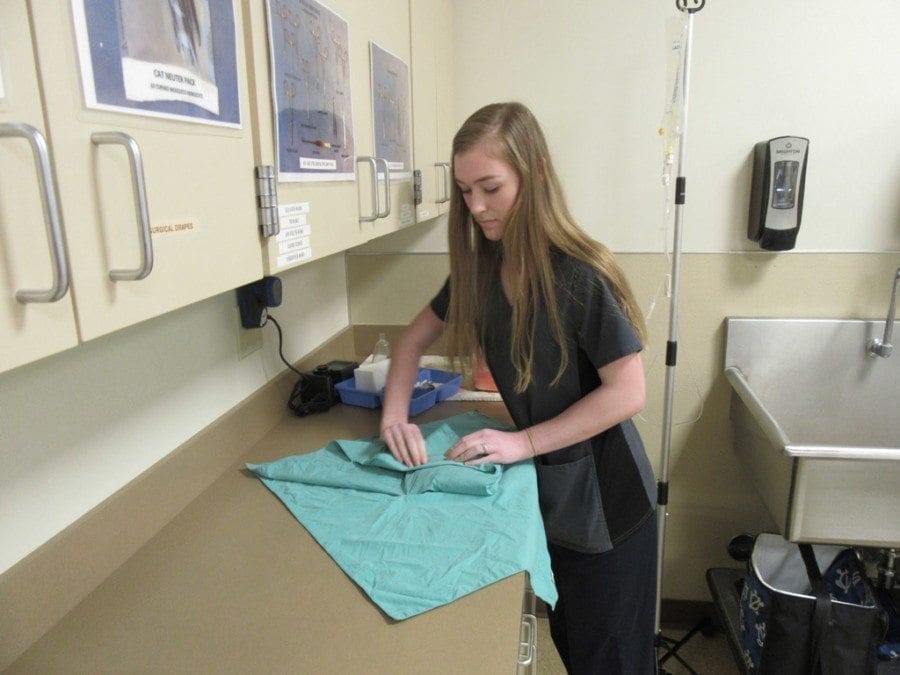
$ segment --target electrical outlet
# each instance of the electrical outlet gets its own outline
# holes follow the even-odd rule
[[[263,343],[263,332],[262,328],[243,328],[239,309],[236,304],[233,308],[234,323],[237,334],[237,346],[239,359],[243,359],[261,348]]]

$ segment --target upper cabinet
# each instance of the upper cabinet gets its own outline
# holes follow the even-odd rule
[[[120,3],[113,0],[39,0],[11,0],[0,3],[0,68],[4,84],[0,112],[0,234],[3,244],[0,260],[0,288],[3,292],[0,326],[5,347],[0,357],[0,372],[76,344],[91,339],[244,284],[263,275],[255,201],[249,98],[244,67],[242,18],[229,1],[209,3],[208,11],[190,11],[194,3]],[[19,291],[49,288],[68,275],[68,287],[43,301],[28,302]]]
[[[52,171],[53,159],[49,148],[25,2],[4,1],[0,5],[0,344],[0,372],[76,345],[78,340],[71,293],[69,288],[63,224]]]
[[[421,175],[421,199],[416,208],[417,222],[428,220],[448,211],[451,179],[450,154],[454,129],[453,106],[453,8],[450,0],[409,0],[411,30],[413,110],[415,141],[414,165]]]
[[[266,274],[272,274],[308,261],[330,255],[365,241],[365,232],[360,222],[355,177],[355,155],[349,141],[359,120],[344,102],[350,101],[360,87],[352,85],[348,50],[344,30],[346,17],[316,16],[305,12],[299,0],[273,0],[270,6],[265,0],[242,1],[253,106],[254,156],[256,165],[270,167],[274,173],[270,185],[276,189],[282,224],[278,235],[264,238],[263,251]],[[331,69],[330,88],[326,85],[322,72],[323,61]],[[338,103],[333,117],[331,104],[325,104],[328,89]],[[285,104],[283,108],[276,113],[273,97]],[[320,112],[324,107],[328,118],[323,127]],[[273,225],[277,225],[278,213],[272,213]],[[340,77],[333,76],[336,67],[341,68]],[[322,167],[321,173],[314,173],[317,165]]]
[[[0,372],[311,260],[330,255],[441,214],[449,188],[452,79],[451,0],[212,0],[197,2],[190,0],[3,0],[0,4],[0,295]],[[424,194],[418,213],[414,202],[413,169],[422,171]],[[278,236],[265,236],[279,225]]]
[[[413,177],[413,139],[410,92],[410,63],[411,59],[408,0],[381,0],[361,3],[356,0],[342,0],[341,4],[354,9],[355,17],[350,29],[358,35],[353,39],[356,57],[350,56],[354,64],[368,64],[368,71],[360,97],[365,107],[365,117],[359,127],[358,142],[358,155],[375,157],[382,165],[379,169],[378,194],[385,193],[383,163],[390,167],[390,203],[380,202],[382,216],[371,222],[370,239],[415,224]],[[373,214],[371,201],[366,198],[366,183],[372,179],[371,171],[366,172],[364,163],[358,163],[358,174],[361,214]]]
[[[281,227],[277,236],[266,237],[264,248],[265,269],[269,275],[310,260],[321,258],[414,223],[412,172],[412,141],[409,93],[410,44],[408,0],[331,0],[321,3],[309,0],[252,0],[243,4],[254,113],[255,163],[274,168]],[[406,161],[384,156],[385,139],[394,144],[390,149],[401,155],[405,137]],[[385,59],[390,62],[390,77],[400,79],[388,83],[372,74],[385,71]],[[387,166],[390,181],[384,179]]]
[[[230,1],[210,2],[205,12],[189,2],[120,3],[114,0],[35,0],[29,4],[47,129],[53,154],[70,257],[72,283],[81,340],[87,340],[214,295],[262,276],[255,198],[249,100],[244,65],[242,18]]]

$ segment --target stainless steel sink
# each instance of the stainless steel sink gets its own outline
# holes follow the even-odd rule
[[[792,541],[845,543],[866,546],[900,547],[900,352],[889,359],[866,355],[868,341],[883,334],[884,321],[795,319],[728,318],[727,327],[725,373],[734,391],[731,404],[735,449],[748,470],[756,488],[784,535]]]

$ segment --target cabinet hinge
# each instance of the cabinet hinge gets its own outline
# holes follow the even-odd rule
[[[414,203],[416,206],[421,205],[423,199],[422,192],[422,175],[421,170],[415,169],[413,173],[414,197]]]
[[[275,171],[273,165],[259,165],[255,167],[256,187],[256,196],[261,233],[263,237],[271,237],[276,235],[280,232],[278,213],[278,204]]]

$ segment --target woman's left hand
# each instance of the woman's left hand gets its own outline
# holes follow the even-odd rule
[[[445,453],[445,459],[459,461],[469,465],[478,465],[488,461],[497,464],[508,464],[531,458],[532,452],[529,441],[524,431],[510,432],[505,432],[492,429],[483,429],[463,437]]]

